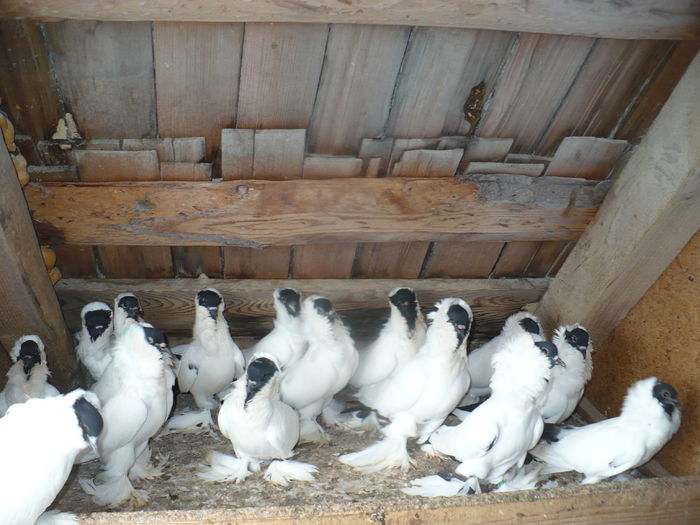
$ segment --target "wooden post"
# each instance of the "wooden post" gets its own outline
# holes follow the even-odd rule
[[[45,343],[49,368],[53,374],[53,383],[63,390],[71,384],[71,377],[75,369],[75,355],[56,295],[47,274],[24,196],[8,151],[4,144],[0,144],[0,255],[0,343],[7,351],[11,349],[16,339],[25,334],[38,334]]]
[[[543,297],[537,313],[549,328],[562,323],[580,322],[590,330],[595,344],[600,345],[676,256],[700,226],[700,89],[700,55],[697,55],[676,87],[660,113],[618,177],[599,210]]]

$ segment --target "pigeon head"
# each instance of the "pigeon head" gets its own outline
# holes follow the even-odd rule
[[[143,328],[144,333],[144,337],[147,343],[162,352],[165,351],[169,351],[168,344],[167,340],[164,334],[158,329],[154,327],[146,325],[145,326],[145,322]]]
[[[301,307],[301,293],[295,289],[291,288],[283,288],[275,290],[275,296],[283,306],[289,315],[294,318],[298,317],[300,315]]]
[[[36,341],[29,339],[22,342],[19,350],[18,359],[22,361],[24,372],[28,377],[33,367],[41,362],[41,355],[39,347]]]
[[[121,309],[126,313],[127,317],[133,319],[138,320],[141,316],[142,318],[144,313],[138,300],[136,296],[129,294],[125,294],[117,301],[117,307]]]
[[[535,344],[540,350],[549,359],[550,365],[550,369],[556,365],[566,368],[566,364],[561,359],[558,354],[558,350],[555,344],[545,341],[540,342],[535,342]]]
[[[681,406],[678,397],[678,393],[674,387],[664,382],[657,381],[654,386],[652,392],[653,397],[660,403],[666,413],[667,413],[670,418],[675,410],[680,410]]]
[[[458,304],[452,304],[447,311],[447,320],[453,327],[457,336],[458,343],[456,348],[459,348],[469,332],[471,324],[471,320],[470,313],[464,308]]]
[[[111,323],[112,312],[108,309],[100,309],[86,312],[83,317],[85,326],[91,341],[93,342],[105,332]]]
[[[568,344],[582,353],[585,360],[586,354],[590,339],[587,331],[580,327],[578,327],[570,331],[569,330],[565,331],[564,337]]]
[[[279,370],[278,366],[270,359],[266,357],[258,357],[249,364],[246,371],[246,390],[245,407],[255,396],[275,375]]]
[[[405,288],[399,288],[392,292],[389,297],[389,301],[396,307],[405,320],[410,331],[415,329],[418,312],[417,305],[417,296],[411,288],[403,287]]]
[[[520,326],[527,332],[534,335],[541,335],[541,328],[538,322],[534,319],[530,317],[525,317],[519,321]]]
[[[330,320],[333,320],[337,318],[337,314],[334,309],[332,303],[327,298],[323,297],[318,297],[313,300],[313,305],[314,309],[319,316],[327,318]]]
[[[205,309],[213,320],[217,319],[219,307],[223,302],[222,296],[216,291],[212,289],[205,289],[198,292],[196,299],[197,305]]]
[[[79,425],[82,431],[84,440],[88,443],[95,441],[102,431],[103,427],[103,419],[99,411],[84,397],[80,397],[73,403],[73,409],[78,420]]]

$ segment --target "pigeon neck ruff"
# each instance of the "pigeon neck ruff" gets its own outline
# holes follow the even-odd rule
[[[492,359],[494,370],[490,385],[494,396],[515,391],[522,392],[534,400],[538,398],[544,390],[551,375],[550,363],[548,359],[533,342],[528,333],[522,332],[520,334],[510,337],[505,343],[502,349]]]

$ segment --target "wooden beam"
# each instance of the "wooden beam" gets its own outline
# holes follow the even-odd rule
[[[580,322],[589,329],[596,344],[600,345],[637,302],[700,227],[700,104],[700,54],[690,65],[646,135],[621,172],[595,218],[565,262],[541,303],[538,313],[547,325],[552,326],[563,323]]]
[[[474,332],[476,336],[495,335],[500,329],[504,319],[524,305],[539,300],[548,285],[548,279],[510,279],[488,280],[435,279],[425,280],[358,279],[354,280],[336,279],[261,280],[255,279],[232,280],[198,279],[127,280],[123,279],[63,279],[55,287],[69,326],[78,328],[80,310],[86,303],[97,300],[112,303],[117,294],[127,291],[135,293],[143,305],[146,320],[169,333],[180,334],[190,332],[194,316],[194,297],[198,290],[210,286],[220,289],[226,300],[226,314],[235,335],[261,336],[271,329],[274,312],[271,293],[279,286],[292,286],[306,294],[319,293],[328,297],[342,317],[352,327],[354,335],[362,337],[375,335],[388,314],[387,295],[396,286],[413,286],[424,309],[430,309],[437,300],[450,296],[462,297],[472,306],[476,318]]]
[[[273,22],[320,22],[422,25],[581,35],[599,37],[645,39],[694,39],[700,36],[697,3],[691,0],[668,0],[661,5],[653,0],[645,0],[629,3],[608,1],[572,0],[560,3],[547,0],[532,0],[525,2],[518,0],[438,0],[427,2],[393,0],[341,2],[326,0],[298,0],[294,2],[282,2],[278,0],[204,0],[174,3],[170,0],[123,0],[119,2],[95,2],[91,0],[65,0],[47,3],[30,0],[5,0],[2,16],[8,18],[22,17],[146,21]]]
[[[25,193],[39,234],[53,243],[108,245],[218,245],[255,247],[314,243],[467,240],[562,240],[577,238],[591,219],[602,196],[595,183],[563,178],[536,179],[516,176],[482,176],[466,182],[434,179],[404,179],[400,178],[272,181],[82,183],[50,183],[28,187]]]
[[[60,387],[67,387],[75,370],[75,354],[55,293],[47,274],[25,200],[11,158],[4,144],[0,143],[0,228],[0,311],[0,345],[7,350],[11,349],[16,339],[27,334],[38,334],[45,343],[49,368],[53,373],[53,381]]]

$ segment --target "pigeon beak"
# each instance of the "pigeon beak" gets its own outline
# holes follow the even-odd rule
[[[209,307],[211,308],[207,308],[209,315],[213,320],[216,320],[217,319],[218,311],[218,307]]]
[[[259,390],[258,384],[252,381],[247,381],[246,386],[246,396],[244,404],[246,407],[248,403],[254,396]]]
[[[554,360],[554,365],[557,365],[563,367],[563,368],[567,368],[567,366],[565,362],[559,357],[557,356]]]
[[[97,444],[97,437],[91,437],[87,440],[93,452],[99,457],[100,455]]]
[[[587,346],[579,346],[577,347],[579,351],[585,354],[586,350],[587,350]]]

